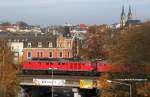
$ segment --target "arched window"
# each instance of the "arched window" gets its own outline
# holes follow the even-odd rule
[[[32,52],[29,51],[28,54],[27,59],[31,59],[32,57]]]
[[[70,52],[68,52],[68,59],[70,56]]]
[[[52,58],[53,57],[52,52],[49,52],[49,58]]]
[[[60,59],[62,56],[62,52],[60,52],[59,55]]]

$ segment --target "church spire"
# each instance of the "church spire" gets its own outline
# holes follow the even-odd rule
[[[125,21],[126,18],[124,9],[124,5],[123,4],[122,9],[120,20],[120,24],[122,28],[123,27],[125,26],[126,19]]]
[[[122,9],[121,17],[124,16],[125,16],[124,6],[123,4]]]
[[[132,19],[132,15],[131,6],[129,6],[128,18],[128,20],[131,20]]]

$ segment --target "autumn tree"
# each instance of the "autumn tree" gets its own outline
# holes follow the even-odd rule
[[[129,97],[129,94],[128,87],[122,87],[122,85],[113,83],[109,83],[109,80],[112,79],[113,79],[113,75],[112,75],[108,73],[104,73],[106,74],[102,74],[98,81],[97,86],[98,86],[98,90],[99,88],[101,92],[100,93],[100,97]]]
[[[147,82],[143,83],[137,84],[137,94],[141,96],[142,97],[142,96],[145,97],[150,97],[150,91],[149,93],[150,89],[150,82]]]
[[[104,58],[105,56],[105,52],[106,54],[104,47],[105,49],[105,42],[107,38],[105,37],[107,33],[106,34],[107,30],[108,30],[106,25],[96,26],[98,25],[92,25],[94,26],[90,26],[88,29],[88,33],[86,34],[85,47],[86,48],[83,48],[81,52],[81,56],[83,55],[85,57],[90,59],[93,58]]]
[[[109,62],[111,62],[113,64],[114,68],[120,66],[124,65],[128,70],[125,74],[121,74],[113,75],[117,78],[144,78],[149,79],[149,75],[145,70],[146,67],[150,67],[150,46],[150,37],[149,39],[150,33],[150,22],[149,22],[136,26],[132,26],[126,30],[120,31],[113,37],[116,37],[112,39],[110,44],[109,47]],[[143,95],[149,95],[145,93],[149,87],[149,83],[145,82],[145,84],[143,84],[136,82],[131,82],[133,89],[133,95],[137,96],[138,94],[144,96],[142,97],[146,97]],[[144,90],[140,91],[139,86],[142,86]]]
[[[6,40],[2,39],[0,39],[0,46],[1,44],[0,49],[0,97],[15,97],[18,86],[18,84],[16,74],[16,68],[14,64],[13,66],[13,55],[8,46]]]
[[[142,24],[141,25],[131,26],[127,29],[123,30],[119,30],[118,32],[113,33],[112,37],[106,37],[108,38],[107,41],[104,42],[105,48],[108,52],[107,56],[108,55],[106,60],[113,64],[113,68],[125,66],[125,68],[129,68],[127,69],[129,70],[123,73],[111,73],[102,75],[99,80],[99,84],[98,86],[101,90],[101,96],[104,97],[115,97],[115,96],[119,97],[123,96],[124,97],[129,97],[129,87],[113,85],[113,86],[107,83],[106,79],[115,79],[119,78],[126,79],[134,78],[136,79],[140,78],[139,79],[145,78],[144,79],[150,79],[149,72],[145,71],[145,68],[150,67],[150,37],[149,39],[150,33],[150,22],[147,22]],[[128,83],[132,85],[132,97],[139,97],[137,96],[144,97],[149,97],[150,95],[149,91],[150,87],[149,88],[150,84],[148,81],[139,82],[137,81],[125,81],[122,83]],[[98,46],[94,41],[96,40],[91,40],[89,41],[93,41],[93,45]],[[97,38],[92,38],[95,39],[99,39]],[[97,52],[95,49],[95,53]]]
[[[137,72],[139,70],[140,73],[144,65],[148,65],[150,62],[150,45],[150,37],[149,39],[150,33],[150,23],[145,23],[138,26],[134,26],[129,29],[126,31],[125,31],[119,35],[118,35],[117,39],[113,39],[115,40],[115,43],[112,39],[112,41],[111,45],[109,49],[110,49],[109,54],[109,58],[112,63],[119,64],[124,64],[128,65],[129,68],[131,72]],[[140,66],[142,68],[139,68],[139,64]]]

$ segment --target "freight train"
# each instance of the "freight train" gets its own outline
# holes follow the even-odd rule
[[[31,60],[26,62],[22,65],[22,68],[23,74],[49,74],[54,73],[52,74],[67,75],[87,75],[99,75],[104,72],[128,72],[129,68],[125,66],[115,66],[115,69],[110,63],[109,65],[106,61],[100,60],[89,61],[78,58],[35,58]]]

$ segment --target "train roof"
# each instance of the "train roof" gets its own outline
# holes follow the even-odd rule
[[[79,62],[86,61],[80,58],[34,58],[30,60],[33,61],[42,61],[51,62],[55,61],[62,62]]]

